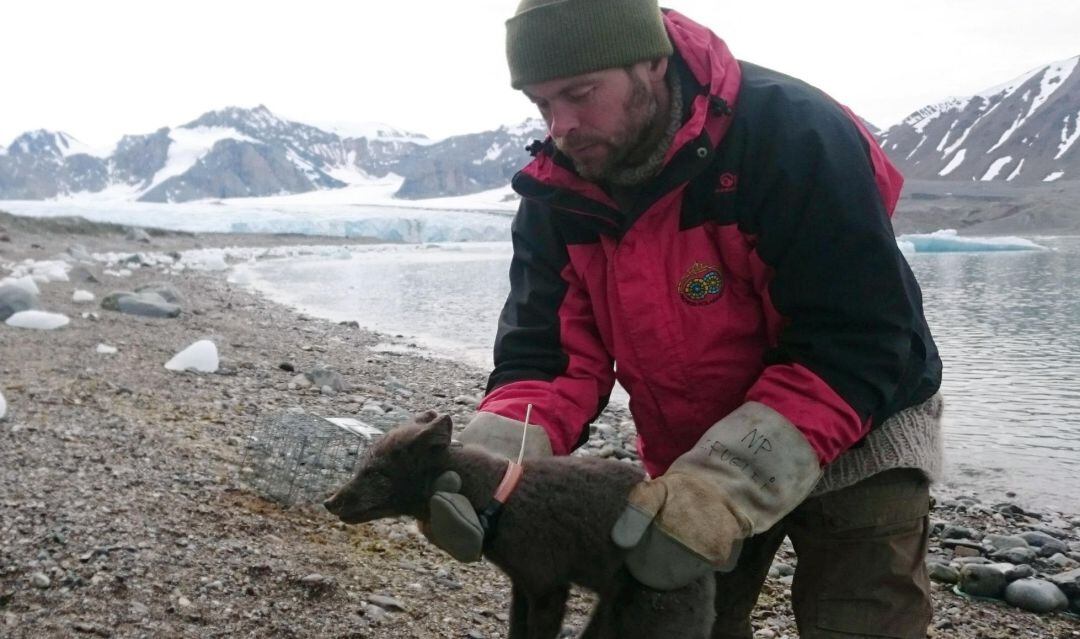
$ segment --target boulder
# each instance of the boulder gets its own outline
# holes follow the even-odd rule
[[[160,295],[156,293],[135,293],[119,291],[110,293],[103,298],[101,304],[101,308],[128,314],[149,317],[174,318],[180,315],[182,309],[178,305],[169,303]]]
[[[157,294],[167,303],[178,305],[183,305],[184,301],[182,296],[178,289],[170,282],[154,282],[136,288],[134,292],[139,293]]]
[[[347,389],[345,381],[341,374],[331,369],[318,367],[305,374],[307,378],[312,384],[316,388],[330,387],[335,392],[341,392]]]
[[[972,596],[1000,598],[1004,592],[1007,584],[1007,580],[1004,571],[994,565],[968,564],[961,569],[959,587],[961,591]]]
[[[958,583],[960,578],[960,574],[958,570],[946,564],[945,563],[927,563],[928,572],[930,579],[943,583],[952,584]]]
[[[1080,567],[1066,572],[1049,576],[1048,580],[1061,589],[1070,600],[1076,599],[1080,599]]]
[[[1000,551],[1016,547],[1028,548],[1029,544],[1025,539],[1017,535],[1005,535],[989,534],[984,538],[983,542],[991,546],[996,551]]]
[[[1036,559],[1036,551],[1026,546],[1020,547],[1013,547],[998,551],[991,554],[991,558],[998,561],[1002,561],[1014,564],[1032,564]]]
[[[1035,576],[1036,572],[1032,566],[1028,564],[1022,564],[1020,565],[1013,566],[1005,570],[1006,579],[1010,582]]]
[[[1009,584],[1005,590],[1005,600],[1011,605],[1034,613],[1047,613],[1066,609],[1069,604],[1067,597],[1057,586],[1045,580],[1028,578],[1015,581]]]
[[[1042,531],[1029,531],[1018,536],[1023,538],[1029,545],[1036,548],[1040,557],[1049,557],[1055,554],[1068,552],[1068,545],[1059,539]]]

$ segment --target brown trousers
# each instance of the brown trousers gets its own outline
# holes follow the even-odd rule
[[[712,639],[753,639],[750,616],[776,552],[785,536],[790,537],[798,558],[792,586],[792,604],[801,639],[848,639],[865,637],[924,638],[931,618],[930,586],[925,564],[929,526],[929,484],[921,472],[909,468],[884,471],[852,486],[807,500],[774,527],[745,541],[736,570],[717,575],[716,616]]]

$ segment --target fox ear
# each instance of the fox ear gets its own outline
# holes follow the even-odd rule
[[[423,412],[415,414],[413,417],[413,422],[418,424],[425,425],[432,423],[440,416],[435,410],[430,409]]]
[[[423,429],[417,439],[416,443],[432,449],[447,448],[451,443],[453,424],[449,415],[444,414],[434,416],[428,423],[422,423]]]

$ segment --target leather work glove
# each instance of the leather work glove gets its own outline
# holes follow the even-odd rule
[[[425,524],[421,523],[420,530],[429,541],[462,562],[480,561],[484,538],[484,532],[475,509],[466,497],[459,493],[461,486],[460,476],[452,471],[447,471],[438,477],[434,484],[435,491],[429,501],[430,520]],[[478,445],[497,455],[516,460],[521,446],[523,422],[507,418],[493,413],[478,412],[457,439],[462,443]],[[525,439],[525,458],[550,457],[552,453],[550,442],[543,428],[530,424]]]
[[[461,477],[455,471],[446,471],[437,478],[434,484],[435,491],[429,501],[429,521],[420,525],[420,529],[427,539],[444,550],[456,560],[466,563],[480,561],[482,552],[484,532],[476,512],[467,497],[459,493],[461,486]]]
[[[678,458],[663,476],[640,483],[630,493],[627,506],[612,530],[612,541],[628,551],[627,567],[638,581],[657,590],[677,589],[712,571],[730,571],[736,564],[742,540],[772,527],[806,498],[822,475],[818,459],[808,441],[784,416],[764,404],[749,401],[712,426],[693,448]]]
[[[544,429],[532,423],[526,427],[524,422],[512,419],[491,412],[478,412],[469,423],[457,439],[462,443],[478,445],[493,453],[512,460],[517,460],[522,444],[522,428],[527,428],[524,449],[524,459],[533,459],[553,456],[550,441]]]

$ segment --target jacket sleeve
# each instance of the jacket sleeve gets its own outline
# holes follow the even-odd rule
[[[565,455],[588,439],[587,426],[605,406],[614,383],[613,363],[599,336],[588,294],[571,264],[569,251],[552,224],[552,213],[545,205],[524,199],[512,226],[513,255],[510,268],[510,292],[501,313],[494,349],[495,368],[490,376],[486,396],[478,409],[524,422],[527,404],[532,404],[530,423],[544,427],[556,455]]]
[[[931,358],[940,366],[926,327],[919,287],[896,243],[889,217],[897,195],[886,191],[874,169],[884,161],[896,190],[900,176],[839,106],[825,98],[785,105],[773,114],[776,124],[748,160],[759,188],[753,191],[749,225],[757,240],[757,253],[770,277],[764,289],[764,304],[774,342],[765,355],[765,368],[745,398],[766,404],[786,417],[806,436],[824,465],[833,460],[916,393]]]

